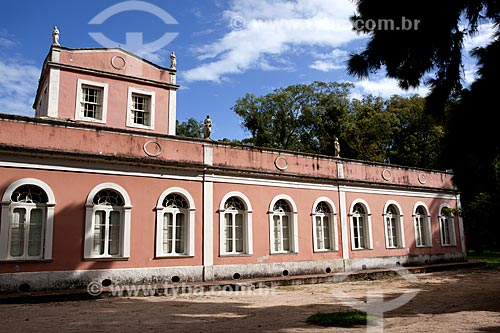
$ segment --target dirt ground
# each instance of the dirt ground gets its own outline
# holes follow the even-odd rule
[[[383,315],[383,331],[389,332],[500,332],[500,270],[466,269],[413,275],[409,278],[395,277],[378,280],[291,286],[235,292],[222,291],[205,294],[194,294],[146,297],[116,297],[85,301],[56,302],[37,304],[0,304],[1,324],[0,332],[68,332],[75,331],[98,332],[321,332],[367,332],[367,327],[347,328],[327,328],[306,324],[305,319],[316,312],[331,312],[350,309],[347,304],[357,306],[365,304],[375,305],[376,311],[405,304]],[[382,327],[367,326],[372,331],[381,331]],[[383,294],[385,299],[376,298]]]

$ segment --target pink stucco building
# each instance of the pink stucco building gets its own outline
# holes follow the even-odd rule
[[[0,114],[0,287],[3,292],[22,288],[34,290],[85,287],[89,282],[108,280],[114,283],[184,282],[334,272],[423,263],[466,260],[462,220],[448,211],[459,206],[459,194],[453,185],[449,173],[379,164],[301,153],[235,145],[208,140],[183,138],[175,135],[176,113],[176,69],[160,67],[121,49],[74,49],[53,45],[44,63],[34,106],[37,115],[33,118]]]

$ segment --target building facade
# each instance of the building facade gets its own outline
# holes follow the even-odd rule
[[[0,285],[2,292],[24,289],[36,290],[86,287],[88,283],[106,280],[116,284],[188,282],[325,273],[449,261],[466,260],[463,225],[460,217],[452,215],[453,210],[460,207],[459,195],[449,173],[357,161],[347,159],[236,145],[205,139],[190,139],[176,136],[176,64],[174,56],[169,68],[160,67],[121,49],[71,49],[54,43],[44,63],[34,106],[35,118],[0,114]]]

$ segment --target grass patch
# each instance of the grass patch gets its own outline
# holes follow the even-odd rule
[[[500,269],[500,252],[498,251],[487,251],[477,252],[472,250],[468,252],[468,259],[484,261],[487,265],[483,269],[494,270]]]
[[[323,313],[319,312],[310,316],[306,319],[306,323],[316,325],[330,327],[340,327],[349,328],[367,324],[368,315],[364,312],[360,311],[341,311],[339,312],[327,313]]]

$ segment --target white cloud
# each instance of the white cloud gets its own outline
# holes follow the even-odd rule
[[[0,59],[0,113],[5,113],[31,116],[35,115],[32,106],[36,93],[38,79],[40,74],[40,69],[32,64],[26,63],[21,60],[17,59],[8,60]]]
[[[412,95],[417,94],[421,96],[425,96],[430,92],[429,88],[425,87],[421,87],[413,89],[405,90],[401,89],[398,85],[397,80],[388,78],[383,78],[376,80],[363,80],[355,83],[356,87],[353,91],[352,96],[353,98],[362,99],[363,95],[371,94],[375,96],[379,96],[383,98],[389,98],[394,95],[408,96]]]
[[[298,0],[294,1],[276,0],[233,0],[229,9],[224,12],[223,16],[232,30],[215,42],[201,46],[195,50],[202,64],[185,72],[183,78],[188,81],[220,81],[230,74],[242,73],[253,68],[263,68],[261,64],[266,63],[274,68],[269,62],[269,58],[276,57],[298,46],[303,47],[313,46],[337,48],[354,40],[367,37],[358,35],[352,31],[349,17],[356,11],[353,3],[347,0]],[[325,69],[332,66],[331,60],[318,59],[319,63],[305,65]]]
[[[325,54],[321,54],[314,56],[319,59],[314,62],[314,63],[310,65],[310,68],[321,71],[328,72],[334,70],[346,69],[346,61],[348,60],[349,52],[339,49],[334,49],[331,53]]]

